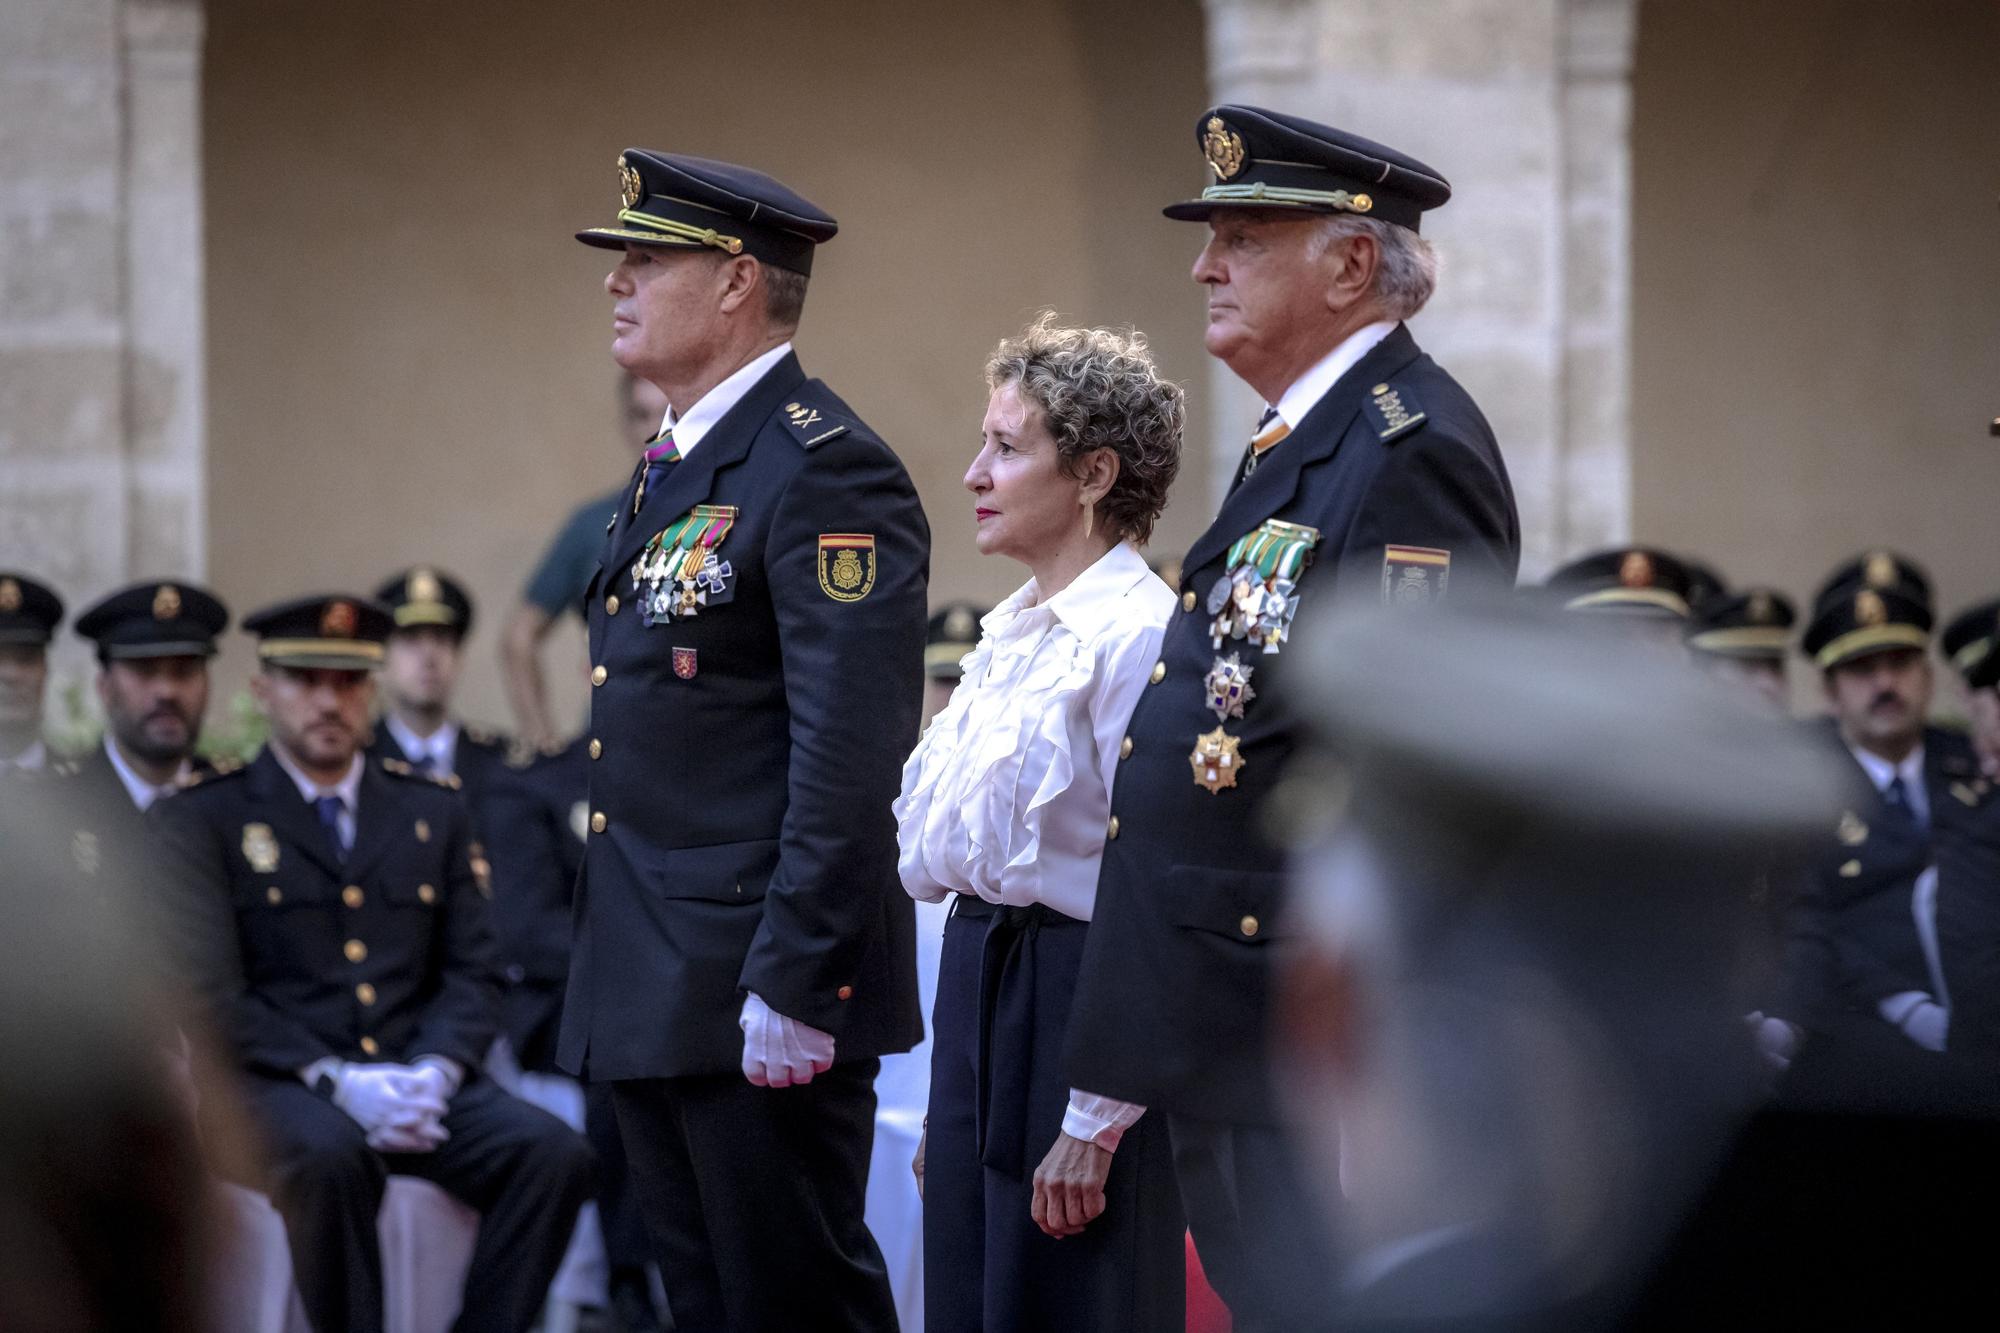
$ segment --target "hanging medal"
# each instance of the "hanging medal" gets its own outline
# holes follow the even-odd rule
[[[693,618],[712,596],[726,589],[734,571],[715,552],[732,527],[738,513],[737,506],[697,505],[687,514],[657,534],[644,547],[631,568],[641,621],[649,627],[667,620]]]
[[[1212,646],[1219,650],[1226,639],[1243,641],[1270,655],[1278,652],[1287,638],[1299,604],[1296,583],[1310,562],[1320,535],[1317,528],[1271,519],[1230,546],[1225,562],[1225,573],[1210,590],[1208,601]]]

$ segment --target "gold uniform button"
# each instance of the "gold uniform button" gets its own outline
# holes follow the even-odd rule
[[[606,615],[614,615],[618,612],[620,605],[619,597],[614,593],[607,596],[604,603]]]
[[[1840,866],[1839,873],[1841,877],[1850,878],[1858,877],[1862,869],[1861,863],[1857,860],[1850,859]]]
[[[594,686],[601,686],[608,677],[607,669],[602,665],[597,665],[592,669],[591,679]]]
[[[590,826],[593,832],[601,834],[605,831],[607,824],[606,816],[600,811],[592,814],[590,821]]]
[[[343,951],[346,958],[350,963],[359,964],[366,959],[368,951],[365,943],[357,939],[351,939],[344,944]]]
[[[372,1006],[376,1003],[377,995],[375,988],[370,984],[365,982],[358,985],[355,990],[356,998],[362,1006]]]
[[[267,888],[265,894],[268,904],[277,905],[283,901],[283,894],[280,888],[274,885]]]
[[[1166,666],[1163,660],[1156,663],[1150,674],[1150,682],[1154,684],[1160,683],[1166,675]]]
[[[1121,740],[1119,751],[1119,756],[1121,760],[1129,758],[1133,751],[1133,740],[1128,736]]]
[[[1114,815],[1110,817],[1107,826],[1107,839],[1115,840],[1119,836],[1120,822],[1117,816]]]
[[[1182,606],[1184,611],[1191,612],[1194,610],[1196,603],[1196,594],[1191,590],[1184,592],[1182,599]]]
[[[1240,919],[1239,926],[1241,934],[1247,938],[1256,936],[1261,926],[1255,915],[1245,915]]]
[[[363,1036],[360,1040],[359,1045],[362,1051],[371,1057],[379,1054],[379,1044],[371,1036]]]
[[[591,759],[595,760],[601,757],[603,747],[600,740],[593,738],[589,743],[588,748],[588,752]]]
[[[419,886],[417,892],[420,902],[426,905],[432,904],[436,901],[437,893],[433,885],[426,883]]]
[[[836,995],[838,999],[844,1001],[850,999],[853,994],[853,989],[851,985],[843,985],[837,989]]]
[[[350,909],[357,909],[364,905],[365,899],[364,891],[358,886],[350,885],[342,890],[342,900],[344,905]]]

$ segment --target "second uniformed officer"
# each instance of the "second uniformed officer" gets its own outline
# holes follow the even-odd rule
[[[432,1179],[482,1214],[457,1329],[525,1330],[537,1315],[591,1181],[589,1148],[558,1120],[507,1095],[479,1071],[497,1027],[493,943],[463,803],[454,791],[394,760],[367,762],[360,749],[390,613],[375,602],[336,596],[288,602],[245,618],[244,627],[261,637],[253,694],[270,723],[270,742],[247,767],[201,781],[149,811],[162,840],[161,907],[204,1015],[238,1070],[233,1082],[264,1142],[271,1178],[260,1181],[284,1217],[299,1290],[312,1325],[323,1333],[368,1333],[384,1323],[377,1214],[389,1172]]]
[[[463,646],[473,620],[473,603],[459,582],[429,568],[419,567],[398,574],[377,589],[376,598],[391,610],[395,626],[385,650],[383,682],[387,705],[369,748],[372,756],[402,759],[422,774],[460,780],[478,834],[483,834],[483,798],[490,780],[502,769],[509,746],[504,740],[479,728],[464,726],[451,714],[452,703],[463,665]]]
[[[1169,217],[1207,221],[1211,234],[1192,271],[1210,295],[1206,347],[1270,404],[1215,521],[1187,552],[1160,661],[1132,716],[1067,1045],[1072,1085],[1167,1111],[1186,1214],[1205,1270],[1243,1328],[1295,1327],[1324,1316],[1328,1264],[1300,1183],[1301,1170],[1275,1115],[1262,1043],[1273,947],[1282,949],[1282,851],[1263,837],[1259,818],[1297,743],[1297,714],[1285,686],[1267,673],[1298,615],[1317,618],[1342,599],[1420,606],[1475,585],[1512,585],[1520,535],[1510,484],[1492,432],[1465,390],[1420,350],[1403,322],[1427,301],[1436,263],[1418,232],[1421,214],[1447,200],[1450,186],[1429,166],[1339,130],[1252,107],[1223,106],[1203,115],[1194,132],[1217,179],[1199,199],[1169,207]]]
[[[583,242],[623,252],[608,277],[617,363],[666,392],[670,417],[622,495],[586,598],[592,678],[589,838],[577,892],[577,939],[558,1055],[566,1069],[608,1082],[679,1330],[893,1329],[896,1319],[880,1253],[862,1221],[879,1056],[909,1049],[920,1036],[912,905],[899,886],[893,800],[918,729],[930,535],[914,489],[899,459],[824,383],[806,378],[791,348],[816,247],[835,235],[835,220],[773,179],[738,166],[632,148],[618,162],[624,204],[614,224],[580,233]]]

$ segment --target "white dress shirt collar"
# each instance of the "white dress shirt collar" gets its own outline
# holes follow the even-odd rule
[[[1865,749],[1850,745],[1849,749],[1879,794],[1883,793],[1897,776],[1902,777],[1909,804],[1920,820],[1928,820],[1928,794],[1924,779],[1925,745],[1920,741],[1900,764],[1895,764]]]
[[[296,766],[280,746],[272,745],[271,752],[294,783],[303,799],[310,805],[325,796],[340,796],[347,816],[351,818],[358,808],[358,791],[366,756],[357,753],[344,777],[331,787],[322,786]]]
[[[1395,321],[1378,321],[1358,329],[1337,345],[1286,389],[1275,406],[1280,416],[1289,428],[1296,429],[1332,386],[1392,332],[1398,327]]]
[[[178,788],[178,780],[185,777],[191,770],[191,764],[185,759],[175,771],[174,779],[161,786],[155,786],[134,771],[126,761],[111,737],[107,735],[103,740],[103,747],[114,771],[137,808],[142,812],[148,810],[153,802],[163,796],[172,794]]]
[[[1043,609],[1087,643],[1122,611],[1122,600],[1132,588],[1153,573],[1134,545],[1121,541],[1046,602],[1041,601],[1037,582],[1032,578],[982,620],[982,629],[1000,639],[1009,638],[1010,626],[1026,612]]]
[[[391,712],[384,716],[384,724],[409,762],[419,764],[427,755],[431,761],[430,771],[434,776],[445,777],[455,773],[455,751],[460,729],[456,722],[448,720],[427,738],[420,737]]]
[[[745,364],[704,395],[684,414],[678,416],[670,406],[664,418],[661,431],[672,429],[677,452],[685,458],[708,432],[717,423],[767,374],[792,351],[792,342],[786,341]]]

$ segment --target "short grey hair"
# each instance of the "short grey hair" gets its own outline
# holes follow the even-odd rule
[[[1440,261],[1432,244],[1416,232],[1402,226],[1377,219],[1341,213],[1323,217],[1308,242],[1308,257],[1316,261],[1337,243],[1363,234],[1374,238],[1379,256],[1373,290],[1388,319],[1405,320],[1417,314],[1435,293]]]
[[[800,324],[809,278],[804,274],[763,261],[759,261],[765,288],[765,314],[772,325],[795,329]]]

